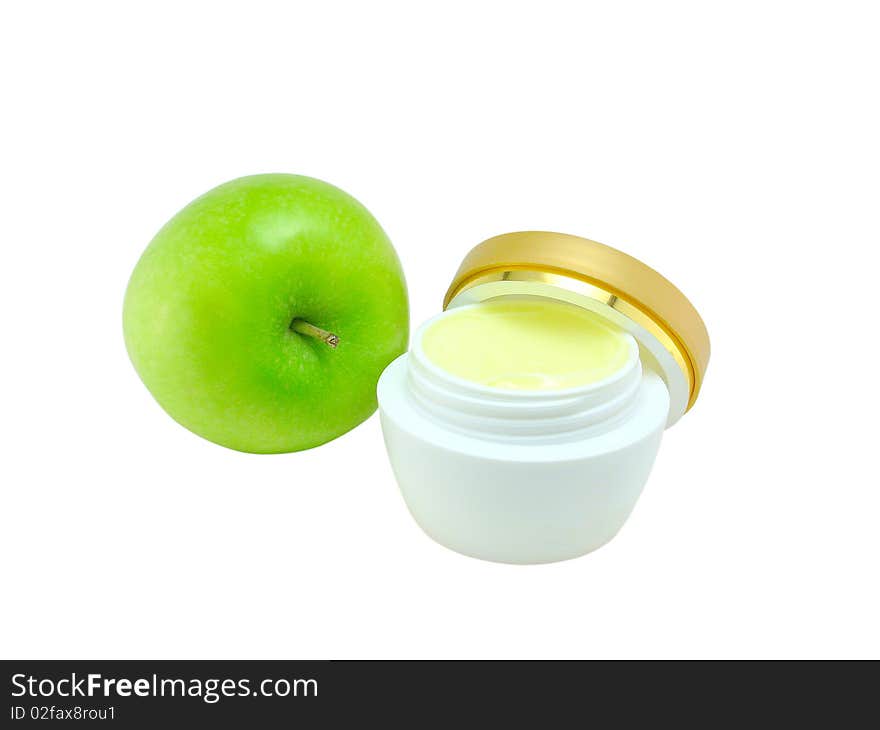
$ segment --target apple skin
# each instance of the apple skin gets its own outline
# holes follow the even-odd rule
[[[403,270],[394,249],[380,225],[358,201],[334,186],[312,178],[286,174],[267,174],[238,178],[213,189],[186,206],[161,229],[139,259],[126,290],[123,317],[124,337],[129,356],[144,384],[166,412],[186,428],[211,441],[236,450],[255,453],[278,453],[302,450],[328,442],[358,425],[376,411],[376,383],[383,369],[407,348],[409,332],[408,302]],[[296,317],[340,336],[338,348],[289,329]]]

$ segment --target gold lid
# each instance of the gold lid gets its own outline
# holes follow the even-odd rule
[[[708,332],[700,316],[687,298],[666,278],[642,262],[620,251],[595,241],[571,235],[551,232],[528,231],[505,234],[488,239],[471,250],[462,262],[444,299],[444,310],[457,297],[473,287],[491,282],[539,280],[561,288],[575,288],[579,293],[610,307],[634,322],[656,338],[682,371],[688,384],[687,411],[697,399],[709,360],[710,346]]]

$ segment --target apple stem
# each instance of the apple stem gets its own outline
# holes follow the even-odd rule
[[[339,337],[335,334],[320,328],[302,319],[296,318],[290,323],[290,329],[298,333],[318,339],[334,349],[339,345]]]

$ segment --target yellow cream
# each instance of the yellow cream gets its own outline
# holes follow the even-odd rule
[[[516,299],[504,298],[484,302],[475,306],[450,311],[427,328],[422,337],[422,349],[431,362],[449,373],[472,382],[503,389],[528,390],[564,389],[592,384],[611,376],[627,362],[629,351],[628,337],[594,313],[574,305],[543,298]]]

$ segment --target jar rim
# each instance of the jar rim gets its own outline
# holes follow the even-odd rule
[[[432,362],[422,347],[422,337],[439,318],[455,315],[453,311],[446,311],[424,322],[415,333],[407,361],[407,378],[410,396],[422,411],[455,430],[481,437],[534,441],[564,437],[570,439],[585,438],[594,433],[614,426],[634,406],[642,379],[642,368],[638,344],[629,332],[619,331],[627,344],[627,359],[612,374],[598,381],[569,388],[534,390],[506,389],[476,383],[449,372]],[[479,302],[465,307],[480,307]]]
[[[425,333],[438,321],[466,310],[478,308],[483,304],[478,302],[444,310],[423,322],[413,335],[410,353],[419,361],[419,365],[440,378],[449,382],[462,390],[489,397],[509,398],[523,400],[541,400],[591,394],[610,387],[625,378],[634,361],[638,361],[640,356],[638,344],[630,333],[622,331],[618,332],[625,340],[627,348],[627,359],[617,370],[601,379],[582,385],[565,388],[543,389],[527,389],[505,388],[481,384],[454,374],[435,364],[423,349],[422,342]],[[526,298],[520,295],[511,295],[511,298],[519,299]]]

